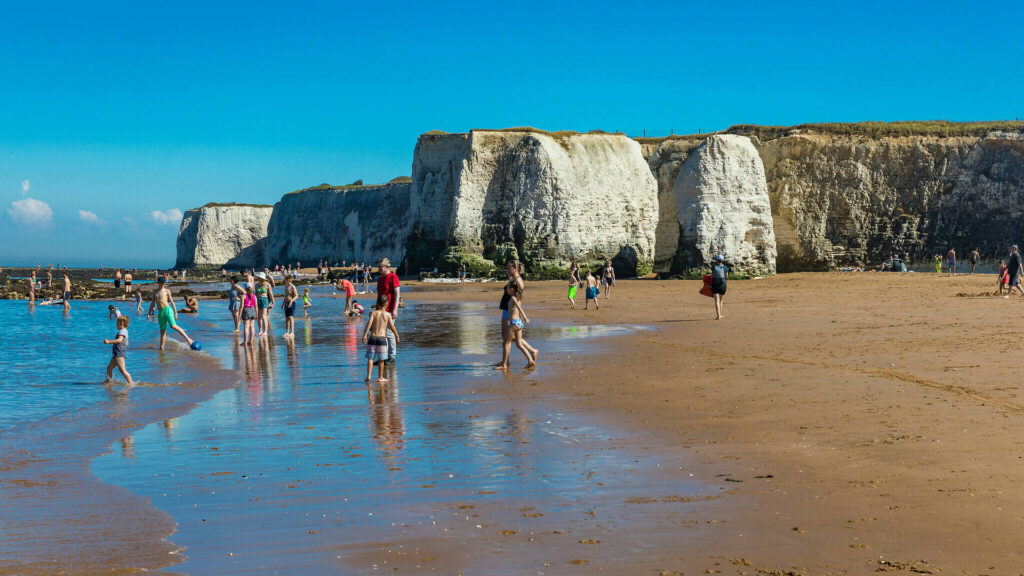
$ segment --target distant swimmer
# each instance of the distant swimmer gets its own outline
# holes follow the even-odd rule
[[[723,298],[726,293],[727,285],[727,277],[729,270],[725,264],[723,256],[720,254],[715,257],[715,263],[712,267],[712,276],[711,291],[714,297],[716,309],[716,320],[722,319]]]
[[[946,261],[947,271],[951,276],[955,275],[956,263],[956,253],[954,248],[950,248],[946,255]]]
[[[114,339],[104,339],[103,343],[107,345],[112,345],[112,357],[107,367],[106,374],[106,379],[108,382],[113,380],[113,369],[116,367],[124,377],[128,387],[134,386],[134,382],[126,368],[126,353],[128,345],[129,334],[127,329],[131,320],[126,316],[121,316],[117,318],[116,325],[118,329]]]
[[[977,265],[980,260],[980,255],[979,251],[976,247],[972,252],[970,252],[968,257],[971,264],[971,274],[974,273]]]
[[[157,288],[153,293],[149,310],[149,315],[153,315],[154,311],[156,311],[160,329],[159,349],[163,350],[165,345],[167,328],[173,329],[182,336],[191,348],[193,341],[181,327],[177,325],[177,312],[175,308],[175,304],[170,290],[166,288],[166,277],[160,276],[157,282]]]
[[[1007,295],[1003,296],[1008,299],[1015,289],[1024,297],[1024,290],[1020,285],[1021,276],[1024,271],[1018,247],[1017,245],[1012,245],[1010,251],[1010,256],[1007,265],[1007,269],[1009,289]]]

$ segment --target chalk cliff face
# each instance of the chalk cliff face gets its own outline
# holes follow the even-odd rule
[[[776,266],[776,247],[767,184],[762,162],[749,138],[735,135],[716,135],[708,138],[694,150],[680,169],[674,184],[674,201],[678,214],[678,251],[676,257],[680,268],[697,268],[711,263],[716,254],[724,255],[733,272],[745,274],[774,274]]]
[[[406,182],[372,186],[320,187],[285,194],[275,207],[268,227],[267,264],[303,262],[310,263],[326,258],[331,262],[376,262],[379,258],[388,257],[397,267],[405,256],[406,244],[410,226],[410,184]]]
[[[530,266],[567,265],[569,260],[594,261],[612,257],[623,275],[652,270],[658,214],[657,185],[637,142],[620,135],[596,134],[551,134],[522,131],[474,131],[468,134],[427,134],[419,137],[413,167],[413,210],[416,220],[411,242],[433,250],[455,246],[466,253],[499,260],[512,253]]]
[[[953,137],[917,136],[877,138],[812,134],[797,134],[757,144],[766,171],[779,251],[780,271],[818,269],[833,265],[878,263],[891,253],[909,254],[912,259],[923,259],[954,246],[962,252],[979,247],[984,255],[1003,254],[1009,244],[1021,241],[1024,202],[1024,143],[1020,134],[994,132],[985,137]]]
[[[215,266],[256,266],[264,263],[268,223],[272,212],[272,206],[244,205],[223,205],[209,204],[202,207],[186,211],[178,234],[176,267]]]
[[[656,144],[643,144],[642,149],[651,171],[656,179],[658,187],[659,218],[656,230],[654,271],[659,272],[671,272],[679,246],[679,234],[680,230],[679,213],[676,203],[675,183],[680,170],[695,149],[703,143],[703,139],[693,138],[673,138],[664,140]]]

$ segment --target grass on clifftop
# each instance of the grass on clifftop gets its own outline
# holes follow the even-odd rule
[[[268,208],[272,208],[274,205],[264,204],[240,203],[225,203],[211,202],[202,206],[202,208],[219,207],[247,207]]]
[[[794,132],[831,135],[882,137],[921,136],[948,137],[983,137],[994,130],[1011,131],[1024,131],[1024,121],[953,122],[941,120],[933,121],[913,121],[804,124],[790,127],[776,126],[736,125],[729,128],[726,133],[756,136],[762,140],[771,140],[782,137]]]

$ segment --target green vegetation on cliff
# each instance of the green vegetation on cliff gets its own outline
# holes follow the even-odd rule
[[[778,126],[736,125],[728,128],[727,133],[754,136],[766,141],[782,137],[794,132],[830,135],[855,136],[864,136],[876,138],[887,137],[929,136],[938,137],[983,137],[992,131],[1024,131],[1024,121],[953,122],[941,120],[929,121],[874,122],[805,124],[787,127]]]
[[[264,204],[240,203],[227,203],[209,202],[200,208],[225,207],[247,207],[268,208],[272,208],[274,205]]]

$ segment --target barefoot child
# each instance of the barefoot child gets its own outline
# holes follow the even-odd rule
[[[241,319],[244,323],[244,336],[243,345],[251,345],[255,336],[255,329],[254,325],[258,315],[257,308],[257,300],[255,294],[253,285],[247,283],[245,287],[245,294],[242,299]]]
[[[193,341],[181,327],[177,325],[177,313],[174,300],[170,290],[166,288],[166,276],[160,276],[157,283],[157,289],[153,293],[148,315],[153,315],[155,310],[159,324],[160,331],[159,344],[159,349],[164,350],[167,328],[176,330],[186,341],[191,348]]]
[[[113,370],[116,366],[126,381],[128,387],[134,386],[134,382],[126,369],[125,361],[128,342],[128,327],[130,320],[127,316],[120,316],[117,320],[116,325],[118,330],[114,339],[104,339],[103,343],[107,345],[112,345],[112,357],[107,367],[106,374],[107,381],[113,381]]]
[[[122,315],[118,308],[113,305],[108,305],[108,319],[119,319]]]
[[[348,313],[349,317],[357,317],[362,315],[364,311],[363,305],[359,304],[357,300],[353,300],[351,307]]]
[[[378,366],[378,382],[387,382],[382,373],[384,364],[388,356],[387,333],[389,329],[394,334],[396,345],[400,340],[391,314],[387,312],[388,298],[386,294],[378,295],[374,309],[367,322],[362,341],[368,345],[366,353],[367,363],[367,375],[365,381],[370,382],[373,366],[376,362]]]
[[[1008,267],[1005,260],[1000,260],[999,264],[998,279],[998,294],[1002,295],[1005,289],[1008,293],[1009,281]]]
[[[303,297],[303,301],[304,317],[309,317],[308,310],[312,305],[312,302],[310,296],[310,290],[308,287],[304,289]]]
[[[599,294],[596,280],[590,271],[588,271],[585,280],[586,287],[585,292],[586,301],[585,302],[585,310],[589,308],[590,301],[593,300],[595,304],[596,309],[599,309],[599,304],[597,298]]]
[[[137,313],[143,313],[143,306],[142,302],[143,302],[141,291],[135,291],[136,297],[136,303]]]

